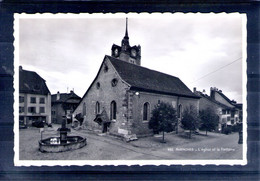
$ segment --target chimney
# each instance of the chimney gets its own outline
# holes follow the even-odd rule
[[[203,91],[204,95],[206,92],[204,88]]]
[[[72,90],[71,89],[70,94],[73,94],[75,92]]]
[[[196,93],[196,87],[194,87],[193,90],[194,93]]]
[[[215,100],[215,90],[216,92],[215,88],[212,88],[211,86],[210,91],[210,97]]]
[[[59,100],[60,98],[60,92],[58,90],[56,100]]]

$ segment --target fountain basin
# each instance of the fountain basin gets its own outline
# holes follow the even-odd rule
[[[39,143],[39,150],[42,152],[50,152],[54,153],[57,152],[61,152],[73,150],[78,149],[83,147],[87,144],[86,142],[86,138],[85,138],[78,136],[67,136],[67,141],[66,143],[62,143],[60,139],[60,137],[50,137],[46,139],[40,140]]]

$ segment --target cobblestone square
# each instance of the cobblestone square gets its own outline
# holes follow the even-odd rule
[[[86,130],[75,130],[71,129],[71,133],[68,135],[76,135],[88,138],[87,139],[87,145],[80,149],[71,151],[56,153],[43,153],[38,150],[39,146],[38,142],[41,138],[39,128],[35,128],[31,127],[31,128],[19,130],[20,139],[19,144],[19,159],[22,160],[174,160],[219,159],[242,159],[242,144],[238,144],[238,133],[234,133],[227,135],[216,133],[209,133],[207,137],[203,131],[198,135],[192,135],[191,139],[187,138],[184,134],[180,134],[170,133],[166,134],[166,143],[161,143],[161,136],[155,136],[142,138],[128,143],[118,138],[104,134],[100,135]],[[43,135],[43,139],[52,136],[60,136],[57,131],[58,125],[54,125],[53,128],[45,128]]]

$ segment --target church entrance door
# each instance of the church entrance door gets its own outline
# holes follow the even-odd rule
[[[105,122],[104,124],[103,122],[103,128],[102,133],[106,133],[108,130],[108,128],[110,124],[109,122]]]

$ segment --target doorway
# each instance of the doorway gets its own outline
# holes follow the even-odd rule
[[[103,128],[102,133],[104,133],[108,132],[108,127],[109,129],[110,122],[106,122],[104,123],[103,124]]]

